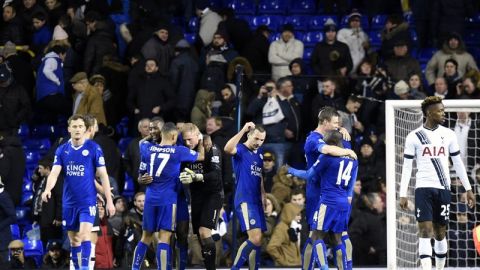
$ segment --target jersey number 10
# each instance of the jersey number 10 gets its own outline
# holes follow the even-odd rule
[[[348,163],[346,167],[344,167],[345,160],[341,160],[340,164],[337,177],[336,185],[340,185],[342,180],[346,181],[344,183],[345,188],[347,186],[351,178],[351,171],[353,166],[353,162],[352,161],[348,161]]]
[[[170,154],[162,153],[152,153],[150,157],[150,165],[149,174],[152,176],[159,177],[161,174],[164,168],[170,157]],[[157,158],[161,160],[159,165],[155,162]],[[153,174],[154,170],[154,165],[158,165],[158,167],[155,171],[155,174]]]

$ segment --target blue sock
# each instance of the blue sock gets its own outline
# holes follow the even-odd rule
[[[172,269],[171,258],[171,249],[169,244],[165,243],[159,243],[157,246],[156,258],[157,260],[157,269],[164,270],[170,270]]]
[[[134,251],[134,256],[132,264],[132,270],[139,270],[144,260],[145,255],[148,248],[148,246],[144,243],[140,241],[139,241]]]
[[[181,270],[185,270],[186,268],[187,263],[188,259],[188,246],[180,244],[178,241],[176,245],[177,251],[177,255],[176,253],[178,266],[177,269]]]
[[[79,253],[81,253],[82,249],[82,247],[81,246],[75,247],[72,246],[71,249],[71,258],[73,265],[75,269],[80,269],[79,258]]]
[[[353,268],[352,248],[352,245],[348,234],[346,233],[348,232],[343,232],[342,235],[341,240],[344,246],[345,246],[346,254],[347,261],[346,270],[352,270]]]
[[[249,260],[249,255],[250,253],[255,247],[251,241],[247,240],[239,247],[239,248],[236,255],[235,260],[232,267],[232,270],[240,269],[243,265],[248,258]]]
[[[346,257],[346,253],[345,246],[342,244],[340,244],[335,247],[333,251],[335,263],[338,269],[343,270],[341,269],[346,269],[347,263]]]
[[[328,269],[328,264],[327,255],[326,251],[327,251],[326,245],[322,239],[318,240],[317,239],[313,245],[313,249],[312,253],[315,260],[321,269]],[[312,266],[313,268],[313,264],[312,262]]]
[[[306,242],[302,251],[302,269],[305,270],[313,270],[313,265],[314,267],[313,260],[314,262],[313,249],[313,244],[311,238],[307,238]]]
[[[80,269],[83,270],[88,270],[90,260],[91,252],[91,241],[83,241],[81,244],[81,265]]]

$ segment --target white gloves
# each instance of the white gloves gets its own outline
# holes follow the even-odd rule
[[[193,182],[203,182],[203,174],[197,174],[193,171],[187,168],[184,168],[184,171],[180,173],[180,180],[182,183],[183,184],[189,184]]]

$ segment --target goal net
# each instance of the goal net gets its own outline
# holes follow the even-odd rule
[[[405,211],[399,208],[399,193],[403,161],[403,155],[405,139],[409,132],[421,126],[423,122],[423,117],[420,107],[422,100],[392,100],[386,102],[386,140],[387,202],[387,239],[388,269],[411,269],[420,267],[418,251],[417,223],[414,214],[414,193],[416,165],[414,165],[408,193],[409,205],[409,210]],[[480,202],[477,201],[476,211],[466,208],[466,194],[452,167],[450,171],[452,198],[449,215],[450,221],[447,230],[448,250],[446,267],[472,267],[478,269],[480,265],[480,259],[475,250],[473,239],[472,230],[480,218],[475,212],[479,210]],[[461,149],[461,154],[465,164],[472,188],[475,194],[479,194],[480,168],[480,138],[476,137],[480,135],[480,100],[444,100],[446,119],[444,125],[456,131]],[[468,124],[458,125],[466,114]]]

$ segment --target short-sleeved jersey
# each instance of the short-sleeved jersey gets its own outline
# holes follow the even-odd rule
[[[140,147],[141,162],[139,168],[139,176],[147,173],[153,177],[153,181],[148,185],[147,184],[145,201],[153,205],[175,204],[177,200],[177,195],[179,184],[180,167],[182,162],[192,162],[197,159],[198,153],[183,146],[163,146],[149,142],[143,142]]]
[[[56,151],[53,164],[61,166],[64,177],[63,203],[64,207],[80,207],[96,205],[96,195],[95,182],[96,168],[105,166],[105,160],[100,146],[92,140],[86,140],[82,146],[73,146],[71,140],[59,146]]]
[[[454,131],[440,125],[432,130],[423,126],[409,133],[406,139],[404,153],[404,157],[410,159],[416,158],[417,167],[416,178],[416,188],[426,187],[442,189],[450,189],[449,160],[449,156],[454,156],[460,154],[459,146]]]
[[[261,205],[261,185],[263,162],[262,150],[260,149],[253,151],[249,150],[244,144],[238,144],[236,147],[237,152],[233,157],[233,165],[236,178],[236,188],[234,202],[235,206],[239,205],[243,202],[252,203]]]
[[[319,202],[341,210],[348,210],[350,206],[348,199],[353,186],[356,180],[358,168],[358,161],[352,159],[347,157],[336,157],[328,155],[321,155],[313,166],[317,178],[321,178],[321,188],[322,194]]]

